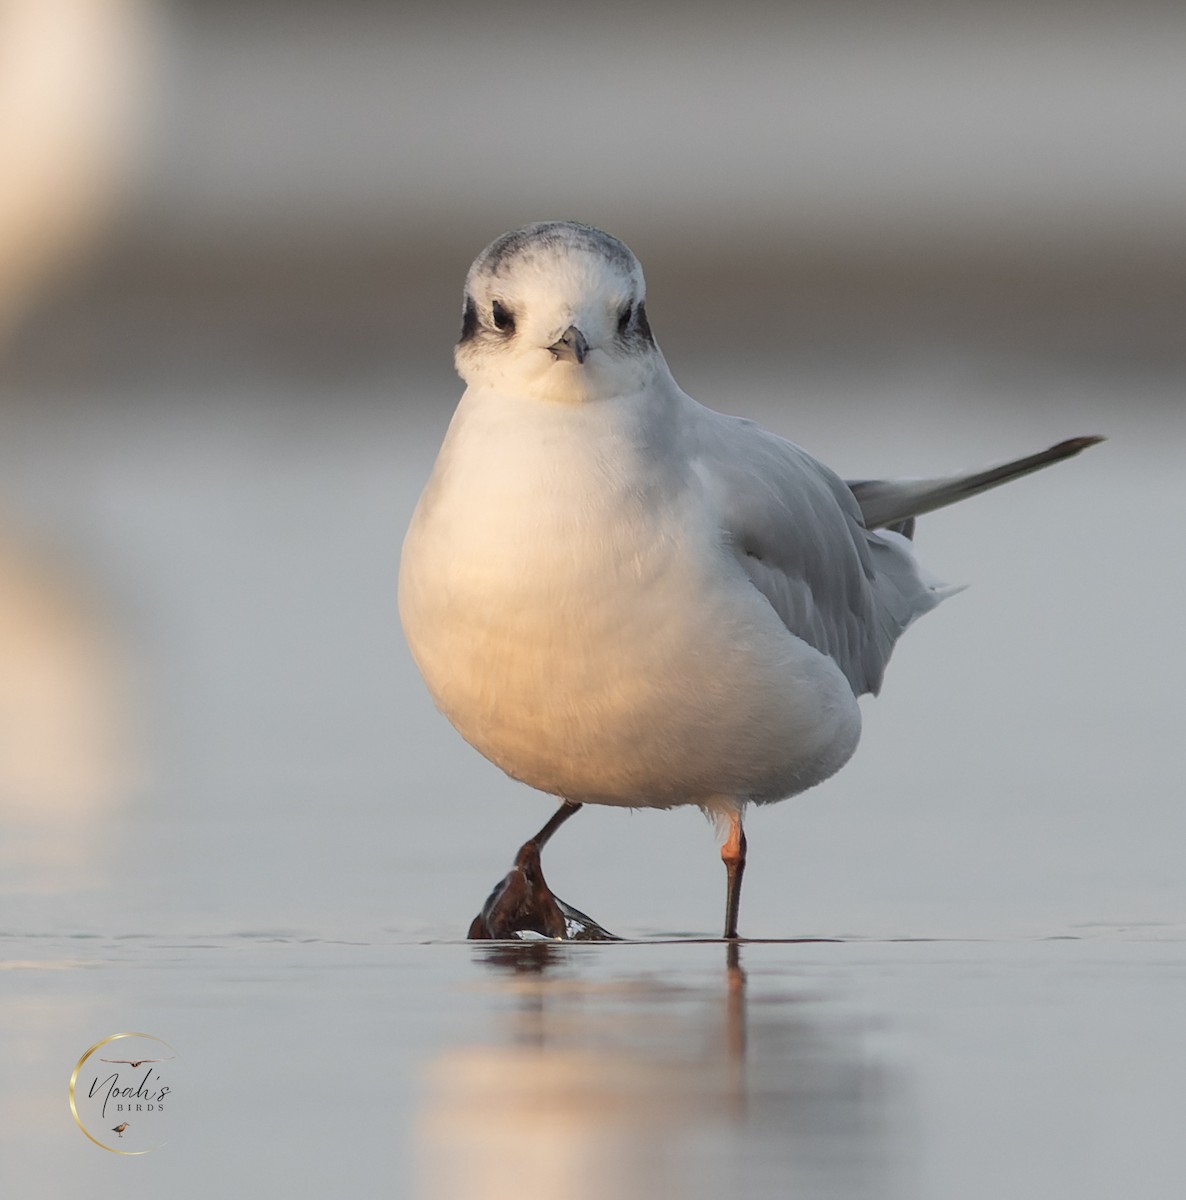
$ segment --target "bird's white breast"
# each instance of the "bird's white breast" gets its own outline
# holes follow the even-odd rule
[[[839,768],[856,747],[860,717],[851,689],[833,662],[790,634],[738,566],[692,471],[670,465],[685,459],[647,453],[653,422],[679,420],[680,412],[644,410],[635,397],[566,406],[471,389],[462,400],[404,543],[399,606],[409,645],[438,706],[473,746],[508,773],[542,790],[575,800],[632,805],[714,804],[724,797],[770,801],[803,790]]]

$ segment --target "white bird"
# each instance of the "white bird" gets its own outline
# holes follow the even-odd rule
[[[555,815],[523,849],[469,932],[471,937],[512,937],[529,928],[557,937],[609,935],[549,892],[539,867],[539,849],[583,803],[636,807],[700,806],[727,833],[721,852],[728,874],[725,937],[734,939],[745,854],[744,810],[801,793],[837,772],[857,747],[861,724],[857,696],[877,691],[895,642],[912,621],[951,593],[920,570],[910,541],[915,517],[1076,453],[1100,438],[1079,438],[992,470],[938,480],[845,482],[802,449],[751,422],[706,409],[679,389],[649,329],[641,264],[624,244],[600,230],[570,222],[549,222],[504,234],[479,256],[469,271],[456,365],[466,388],[407,532],[400,569],[400,614],[411,651],[438,707],[472,745],[507,774],[564,801]]]

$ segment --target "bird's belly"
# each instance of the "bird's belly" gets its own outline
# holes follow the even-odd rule
[[[834,663],[786,631],[770,606],[723,551],[688,556],[686,527],[673,539],[651,519],[646,532],[599,527],[599,536],[566,553],[564,538],[523,539],[516,550],[458,570],[456,560],[437,559],[436,569],[406,549],[401,582],[401,611],[410,646],[438,706],[471,744],[507,773],[541,790],[582,802],[665,807],[688,802],[710,806],[724,796],[769,801],[800,792],[839,769],[855,749],[861,719],[851,688]]]

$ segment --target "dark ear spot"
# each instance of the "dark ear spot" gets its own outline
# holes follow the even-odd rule
[[[474,337],[478,329],[478,316],[476,304],[471,296],[466,296],[461,334],[459,340],[459,344],[469,341]]]
[[[639,336],[647,343],[653,345],[654,341],[653,336],[646,313],[644,302],[639,302],[636,309],[636,326]]]
[[[500,301],[496,299],[492,301],[492,319],[495,326],[500,332],[510,333],[514,331],[515,323],[513,315],[507,307]]]

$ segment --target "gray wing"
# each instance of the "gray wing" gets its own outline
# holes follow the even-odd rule
[[[839,477],[800,448],[750,422],[705,410],[710,417],[699,430],[696,465],[719,502],[726,535],[751,583],[765,596],[789,631],[835,660],[857,694],[878,691],[896,640],[914,619],[932,608],[950,592],[923,576],[907,540],[892,532],[881,533],[868,531],[853,493]]]
[[[943,478],[924,480],[874,480],[851,482],[847,485],[856,497],[866,525],[871,529],[913,522],[913,518],[970,497],[1073,456],[1103,440],[1096,436],[1084,436],[1066,440],[1043,451],[991,468]]]

